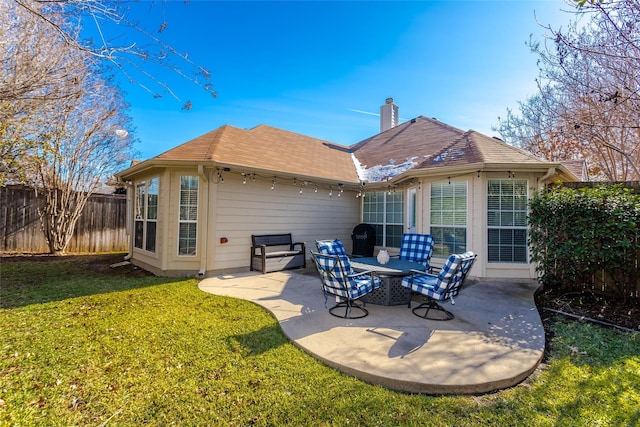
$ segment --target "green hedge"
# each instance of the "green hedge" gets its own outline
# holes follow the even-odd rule
[[[530,202],[530,245],[532,261],[536,262],[540,280],[546,286],[558,287],[567,291],[602,290],[613,293],[619,298],[626,301],[639,299],[640,265],[640,196],[619,185],[606,185],[590,188],[570,189],[557,185],[536,194]],[[596,277],[605,279],[606,287],[600,289]]]

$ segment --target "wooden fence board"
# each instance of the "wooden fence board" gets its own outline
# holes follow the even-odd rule
[[[128,238],[126,232],[126,195],[116,195],[94,194],[89,199],[82,214],[79,218],[72,238],[66,250],[67,252],[86,253],[127,251],[128,247]],[[23,186],[0,187],[0,224],[2,228],[0,238],[0,251],[9,252],[20,252],[41,253],[48,252],[48,246],[42,228],[37,208],[38,200],[34,190]]]

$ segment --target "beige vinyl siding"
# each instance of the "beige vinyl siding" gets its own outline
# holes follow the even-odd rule
[[[359,223],[360,213],[360,199],[355,197],[355,192],[345,191],[339,198],[336,184],[334,186],[333,197],[329,197],[329,185],[319,184],[317,194],[312,186],[303,187],[303,191],[300,195],[300,185],[294,186],[291,180],[277,182],[275,188],[271,191],[271,179],[258,179],[243,184],[240,176],[228,173],[224,178],[224,183],[212,184],[213,204],[210,210],[210,246],[207,270],[223,270],[248,267],[252,234],[291,233],[294,241],[302,241],[306,243],[308,259],[310,250],[315,250],[315,239],[338,238],[342,239],[347,247],[351,246],[351,230]],[[229,241],[224,244],[220,243],[221,237],[226,237]]]

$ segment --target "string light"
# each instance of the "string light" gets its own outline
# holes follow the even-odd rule
[[[216,183],[224,183],[225,179],[222,172],[234,173],[240,176],[243,186],[250,182],[255,182],[257,178],[264,180],[271,178],[271,190],[274,191],[279,180],[281,185],[283,181],[288,182],[297,188],[299,195],[304,194],[304,187],[312,187],[315,194],[320,189],[327,188],[329,193],[329,197],[333,197],[334,189],[337,190],[338,197],[341,197],[345,190],[353,191],[356,198],[365,198],[367,193],[365,191],[365,182],[361,181],[352,187],[342,183],[338,183],[333,185],[323,185],[309,181],[301,180],[296,177],[268,176],[263,176],[248,172],[233,171],[229,168],[215,168],[212,173],[211,180]],[[412,177],[411,179],[397,184],[388,183],[386,191],[390,195],[397,192],[398,188],[402,191],[407,187],[417,187],[420,191],[422,187],[422,181]],[[450,184],[452,179],[464,175],[469,175],[468,171],[467,173],[459,175],[446,177]],[[516,173],[508,171],[509,178],[514,178]],[[376,191],[385,191],[380,189],[376,190],[372,189],[374,197]],[[481,170],[477,170],[477,174],[479,178]],[[386,181],[391,181],[388,177]]]

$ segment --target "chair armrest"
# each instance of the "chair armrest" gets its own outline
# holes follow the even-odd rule
[[[434,272],[438,272],[442,270],[442,268],[441,267],[433,266],[429,266],[429,273],[433,274]]]
[[[297,242],[292,244],[291,245],[291,250],[294,250],[297,245],[299,245],[303,254],[306,250],[305,247],[305,243],[303,242]]]
[[[352,278],[364,275],[375,275],[376,273],[372,270],[366,270],[364,271],[348,275],[347,276],[347,277]]]
[[[252,247],[253,255],[258,255],[263,256],[266,252],[266,245],[255,245],[253,246]],[[260,251],[255,251],[258,250]]]
[[[412,276],[416,275],[429,276],[433,277],[437,277],[438,276],[429,272],[418,270],[412,269],[410,272]]]

